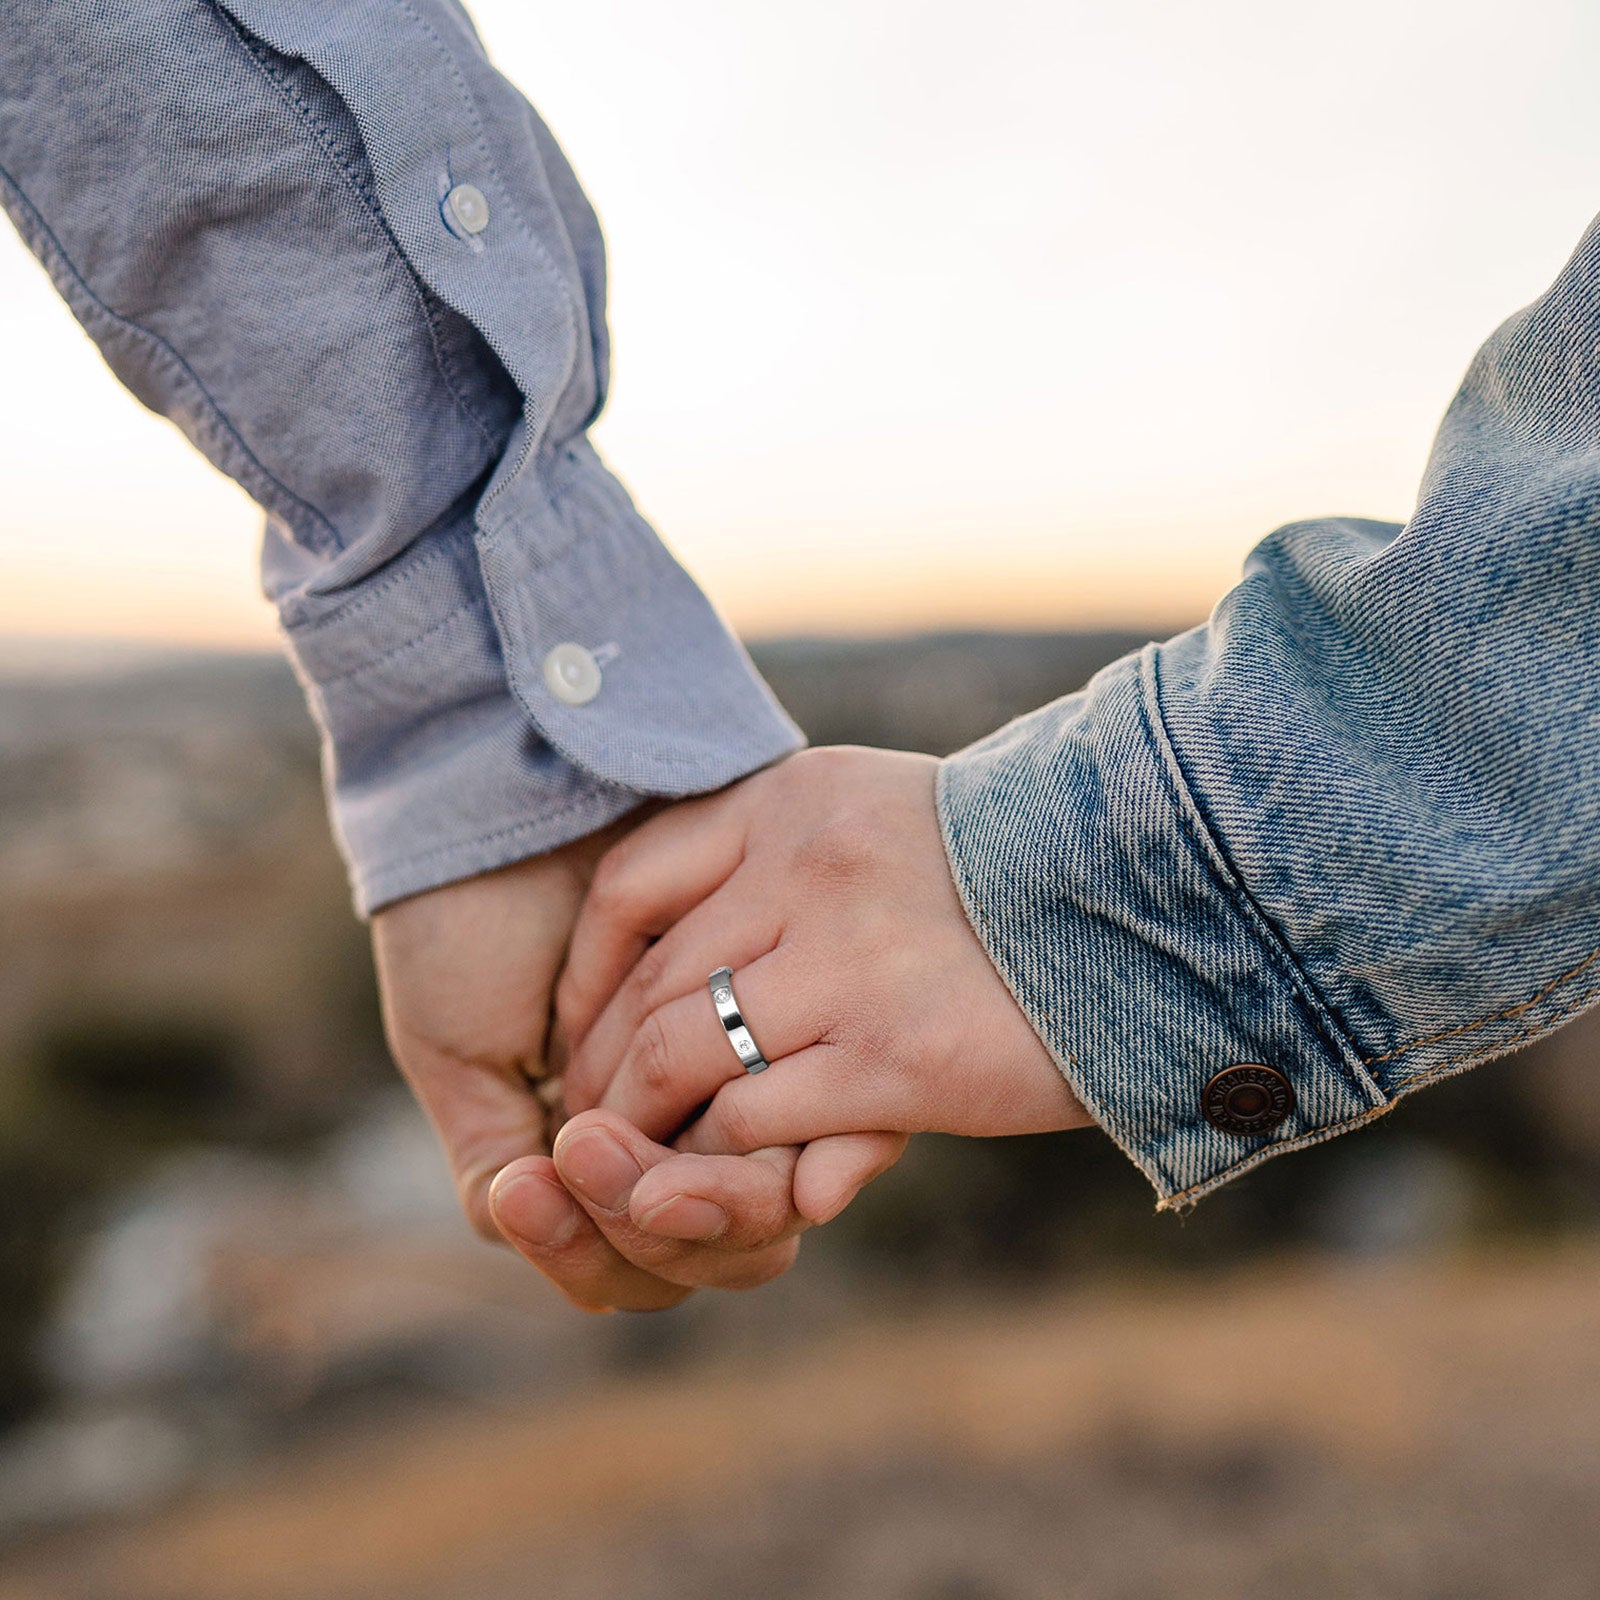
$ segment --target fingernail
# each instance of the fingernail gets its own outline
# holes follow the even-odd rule
[[[642,1167],[615,1138],[596,1128],[563,1136],[557,1143],[557,1164],[563,1178],[603,1209],[616,1212],[624,1208],[634,1186],[642,1175]]]
[[[548,1249],[561,1247],[573,1238],[582,1220],[582,1210],[559,1185],[534,1173],[511,1178],[491,1191],[491,1204],[497,1222],[508,1232],[533,1247]]]
[[[723,1208],[708,1200],[690,1195],[677,1195],[655,1206],[640,1219],[640,1226],[647,1231],[665,1237],[688,1241],[706,1241],[720,1236],[728,1227],[729,1219]]]

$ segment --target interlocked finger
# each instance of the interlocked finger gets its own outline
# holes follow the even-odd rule
[[[666,1309],[683,1301],[693,1286],[668,1281],[623,1256],[570,1196],[549,1156],[524,1158],[502,1170],[489,1192],[489,1202],[501,1234],[532,1264],[546,1275],[576,1305],[589,1311]]]
[[[747,1072],[725,1029],[703,975],[695,989],[646,1015],[624,1052],[599,1103],[602,1108],[622,1115],[652,1138],[665,1140],[677,1131],[726,1084]],[[767,1061],[773,1063],[816,1042],[827,1022],[790,954],[782,946],[735,974],[732,981],[745,1024]]]
[[[778,1144],[803,1145],[826,1135],[884,1130],[912,1131],[904,1098],[892,1080],[863,1070],[842,1046],[817,1042],[775,1063],[770,1070],[755,1075],[743,1074],[727,1080],[702,1113],[675,1142],[680,1151],[710,1154],[737,1154]]]
[[[557,1143],[556,1163],[560,1178],[607,1240],[625,1259],[663,1280],[688,1287],[750,1288],[779,1274],[793,1261],[797,1236],[807,1224],[792,1206],[792,1183],[799,1151],[791,1149],[763,1151],[741,1158],[680,1156],[652,1143],[620,1119],[598,1111],[574,1120]],[[643,1224],[663,1226],[673,1232],[655,1232]]]
[[[564,1079],[567,1109],[576,1113],[606,1102],[605,1093],[619,1065],[647,1018],[665,1003],[697,992],[705,1000],[707,974],[725,963],[739,970],[767,955],[780,942],[781,926],[773,906],[758,896],[746,895],[738,884],[730,884],[687,913],[683,920],[643,951],[582,1039],[574,1037]]]
[[[572,933],[567,964],[557,988],[557,1009],[562,1028],[574,1047],[580,1044],[650,944],[664,934],[728,880],[742,860],[744,833],[731,823],[740,808],[733,797],[717,796],[679,803],[638,827],[602,858]]]

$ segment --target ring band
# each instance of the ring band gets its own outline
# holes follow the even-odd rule
[[[722,1025],[740,1061],[747,1073],[756,1073],[766,1069],[770,1064],[760,1050],[744,1021],[733,992],[731,968],[724,966],[710,974],[708,981],[713,1002]]]

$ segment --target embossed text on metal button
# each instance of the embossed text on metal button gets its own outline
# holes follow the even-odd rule
[[[1276,1069],[1260,1064],[1247,1063],[1229,1067],[1212,1076],[1202,1092],[1201,1108],[1206,1119],[1221,1131],[1242,1136],[1254,1136],[1268,1133],[1283,1123],[1293,1111],[1295,1103],[1294,1091],[1288,1079]]]

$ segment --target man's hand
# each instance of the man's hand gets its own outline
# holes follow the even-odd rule
[[[374,946],[390,1048],[441,1139],[465,1213],[481,1236],[509,1240],[578,1304],[591,1308],[653,1309],[675,1304],[698,1285],[749,1287],[782,1272],[794,1258],[799,1230],[819,1215],[802,1216],[792,1204],[795,1150],[766,1151],[747,1160],[677,1155],[645,1139],[618,1117],[588,1117],[565,1132],[556,1162],[545,1151],[545,1111],[531,1084],[543,1075],[554,990],[572,927],[597,862],[626,824],[552,853],[398,902],[373,917]],[[824,1188],[841,1206],[854,1190],[899,1157],[903,1139],[834,1140],[812,1162],[829,1173]]]
[[[602,863],[578,923],[557,1009],[574,1047],[565,1082],[569,1109],[600,1108],[688,1151],[735,1153],[875,1129],[993,1135],[1082,1127],[1091,1121],[988,958],[965,915],[949,871],[936,814],[933,759],[897,753],[843,748],[806,751],[719,794],[686,803],[647,822],[619,843]],[[706,973],[731,965],[740,1009],[772,1067],[756,1075],[743,1073],[706,994]],[[804,1210],[814,1143],[801,1156],[794,1192]]]

